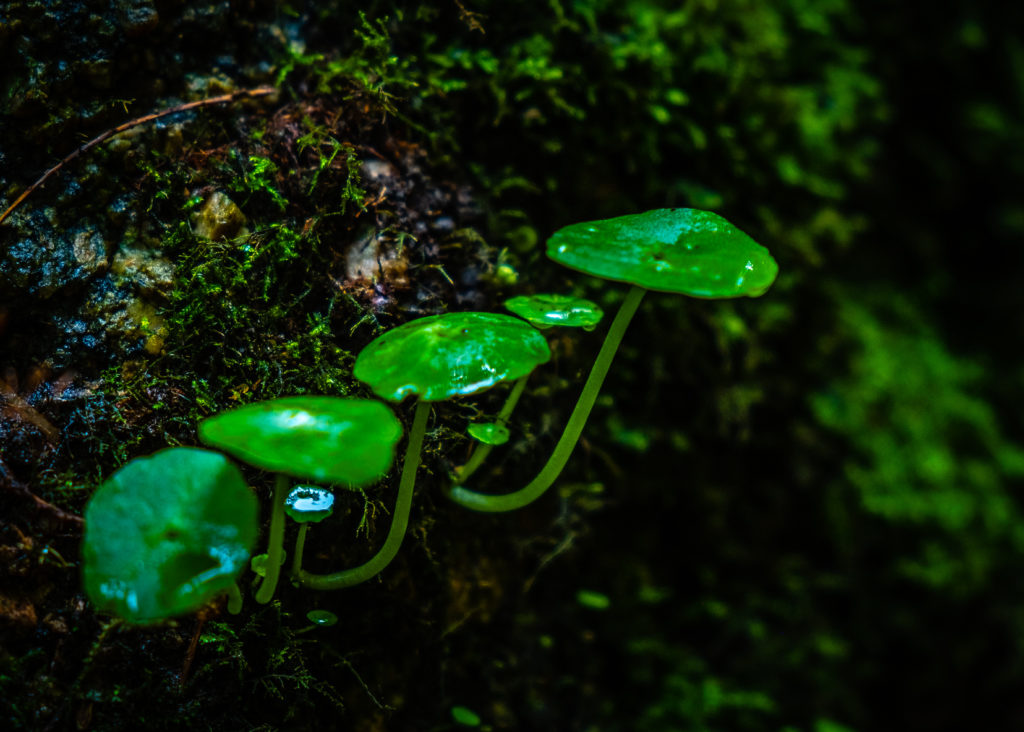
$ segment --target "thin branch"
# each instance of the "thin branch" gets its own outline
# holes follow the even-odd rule
[[[57,519],[80,528],[85,523],[81,517],[58,507],[35,495],[26,485],[15,479],[6,465],[0,459],[0,489],[29,500],[39,509],[48,512]]]
[[[115,135],[140,125],[174,114],[212,105],[230,103],[241,99],[262,97],[278,91],[273,87],[265,86],[235,92],[202,100],[186,103],[134,119],[108,130],[77,148],[76,150],[45,172],[42,176],[18,196],[14,201],[0,216],[0,225],[33,192],[44,185],[47,180],[64,166],[85,152]]]

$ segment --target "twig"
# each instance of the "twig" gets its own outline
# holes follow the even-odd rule
[[[179,693],[184,691],[189,673],[192,665],[206,619],[206,611],[200,611],[196,620],[196,625],[188,648],[179,679]]]
[[[115,135],[142,124],[170,115],[212,105],[229,103],[246,98],[255,98],[268,95],[277,91],[275,87],[264,86],[183,104],[131,120],[107,131],[80,146],[73,152],[48,170],[44,174],[17,197],[14,201],[0,216],[0,224],[29,196],[65,165],[85,152]]]
[[[16,494],[33,502],[36,507],[49,513],[59,520],[81,527],[84,522],[81,517],[66,511],[48,502],[32,493],[28,487],[15,479],[5,464],[0,459],[0,489]]]

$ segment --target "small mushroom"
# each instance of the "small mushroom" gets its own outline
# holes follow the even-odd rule
[[[474,423],[469,425],[467,432],[476,440],[486,445],[493,446],[498,446],[507,443],[510,437],[509,429],[502,422],[492,422],[488,423]]]
[[[256,467],[277,473],[273,498],[265,577],[256,594],[257,603],[269,603],[276,587],[282,561],[285,503],[288,492],[288,476],[320,482],[360,486],[378,479],[387,472],[393,462],[395,446],[402,433],[401,424],[386,406],[374,400],[318,396],[295,396],[254,403],[207,418],[199,424],[199,436],[202,441]]]
[[[567,295],[555,294],[536,294],[529,296],[519,296],[506,300],[504,304],[508,310],[539,328],[547,328],[551,326],[580,327],[586,330],[593,330],[603,318],[603,311],[597,304],[590,300]]]
[[[506,315],[470,312],[425,317],[405,324],[385,333],[369,344],[357,357],[353,373],[379,396],[396,403],[411,395],[418,397],[410,430],[392,523],[383,545],[371,559],[357,567],[326,575],[315,575],[301,570],[297,579],[302,585],[318,589],[339,589],[363,582],[381,572],[398,552],[406,531],[424,434],[433,402],[476,393],[504,381],[520,379],[551,357],[544,337],[523,321]]]
[[[307,619],[316,626],[325,627],[329,627],[338,623],[338,616],[334,613],[330,611],[321,609],[310,610],[306,615]]]
[[[459,484],[448,493],[456,503],[474,510],[492,512],[514,510],[533,502],[550,487],[564,468],[580,436],[625,331],[648,289],[710,299],[761,296],[777,278],[778,265],[767,250],[719,215],[696,209],[660,209],[638,214],[574,224],[558,230],[547,242],[547,255],[556,262],[593,276],[628,283],[632,286],[611,325],[569,421],[552,454],[535,479],[517,492],[499,495],[479,493]]]
[[[134,623],[150,623],[197,610],[215,596],[233,588],[257,538],[257,502],[238,469],[222,454],[197,448],[175,447],[132,460],[113,473],[94,493],[86,506],[83,560],[84,588],[96,607]]]
[[[291,519],[300,524],[293,555],[292,574],[296,575],[301,569],[302,560],[307,532],[310,524],[321,522],[333,513],[334,494],[328,489],[307,485],[299,485],[292,488],[285,500],[284,511]]]
[[[593,330],[603,317],[603,310],[595,303],[587,299],[557,294],[538,294],[529,296],[517,296],[505,301],[505,307],[537,328],[545,330],[554,326],[567,327],[580,327],[588,331]],[[485,461],[493,447],[508,441],[507,423],[525,387],[525,376],[515,385],[494,423],[470,426],[467,431],[476,439],[483,443],[475,449],[466,464],[456,469],[459,484],[467,481]]]

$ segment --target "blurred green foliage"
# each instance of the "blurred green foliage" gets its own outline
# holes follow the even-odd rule
[[[452,279],[484,305],[525,289],[582,290],[609,309],[621,296],[560,273],[539,254],[547,234],[568,223],[667,206],[714,208],[768,247],[781,263],[780,281],[763,300],[711,307],[650,298],[616,362],[619,392],[604,402],[558,505],[532,523],[463,527],[426,501],[420,545],[451,560],[471,553],[474,572],[513,553],[521,565],[483,578],[439,561],[420,574],[416,604],[389,586],[354,607],[330,644],[293,644],[277,618],[242,633],[220,622],[202,640],[209,657],[195,671],[208,693],[223,685],[217,708],[257,708],[293,721],[296,710],[336,715],[383,686],[396,706],[392,728],[448,723],[454,704],[465,704],[495,729],[759,730],[1016,729],[1022,716],[1018,690],[1024,674],[1024,549],[1019,492],[1024,474],[1020,292],[1024,46],[1016,36],[1024,11],[987,1],[943,11],[911,4],[841,0],[533,0],[254,2],[245,6],[160,3],[160,23],[143,44],[122,31],[107,3],[16,0],[4,9],[37,24],[28,36],[0,22],[0,74],[11,114],[0,120],[0,175],[6,191],[21,168],[42,169],[66,154],[67,133],[122,122],[128,98],[140,114],[191,94],[186,77],[224,65],[239,86],[277,80],[285,101],[319,100],[332,110],[371,109],[373,130],[330,128],[324,116],[299,120],[293,137],[301,165],[282,153],[281,127],[212,123],[187,129],[210,150],[229,145],[233,153],[202,164],[152,152],[132,158],[125,178],[58,194],[60,206],[113,189],[139,191],[128,210],[153,217],[179,274],[166,306],[167,351],[140,373],[106,372],[110,410],[83,410],[68,421],[94,462],[121,462],[143,441],[186,435],[196,416],[231,403],[298,391],[334,393],[348,389],[354,331],[380,329],[374,312],[323,280],[335,243],[368,234],[351,222],[365,204],[354,140],[400,138],[427,146],[432,169],[470,184],[486,220],[465,240],[496,274]],[[199,242],[187,221],[203,200],[183,192],[206,185],[232,190],[252,232],[243,242]],[[0,692],[13,699],[33,673],[53,684],[44,656],[0,657]],[[465,586],[497,588],[500,610],[474,608],[453,622],[435,607]],[[560,399],[589,340],[561,341],[558,379],[536,385],[542,407]],[[99,443],[103,424],[149,400],[151,428]],[[367,685],[355,687],[334,646],[358,648]],[[151,682],[146,696],[179,706],[178,690]],[[544,441],[547,413],[520,427],[530,440]],[[601,613],[577,601],[580,587],[608,600]],[[204,695],[184,701],[197,721],[212,713]],[[76,37],[62,59],[60,26]],[[415,646],[417,653],[388,655],[389,644]],[[472,544],[448,548],[446,529]],[[101,82],[117,69],[130,70],[111,87]],[[406,634],[375,624],[384,615]]]
[[[840,290],[835,297],[840,302],[838,335],[850,348],[849,372],[829,384],[827,389],[810,396],[814,412],[823,425],[842,434],[850,441],[851,453],[843,466],[844,477],[859,491],[862,508],[919,537],[920,547],[908,556],[895,558],[902,572],[941,591],[959,594],[983,591],[992,580],[992,566],[1004,551],[1024,557],[1024,519],[1013,491],[1024,477],[1024,448],[1008,439],[994,411],[977,389],[986,372],[978,363],[951,353],[917,308],[898,293],[882,290],[860,300],[855,292]]]

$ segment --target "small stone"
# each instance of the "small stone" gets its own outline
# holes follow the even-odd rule
[[[241,210],[227,195],[220,191],[215,191],[207,200],[203,207],[193,216],[194,231],[197,236],[213,241],[228,239],[247,234],[245,217]]]

